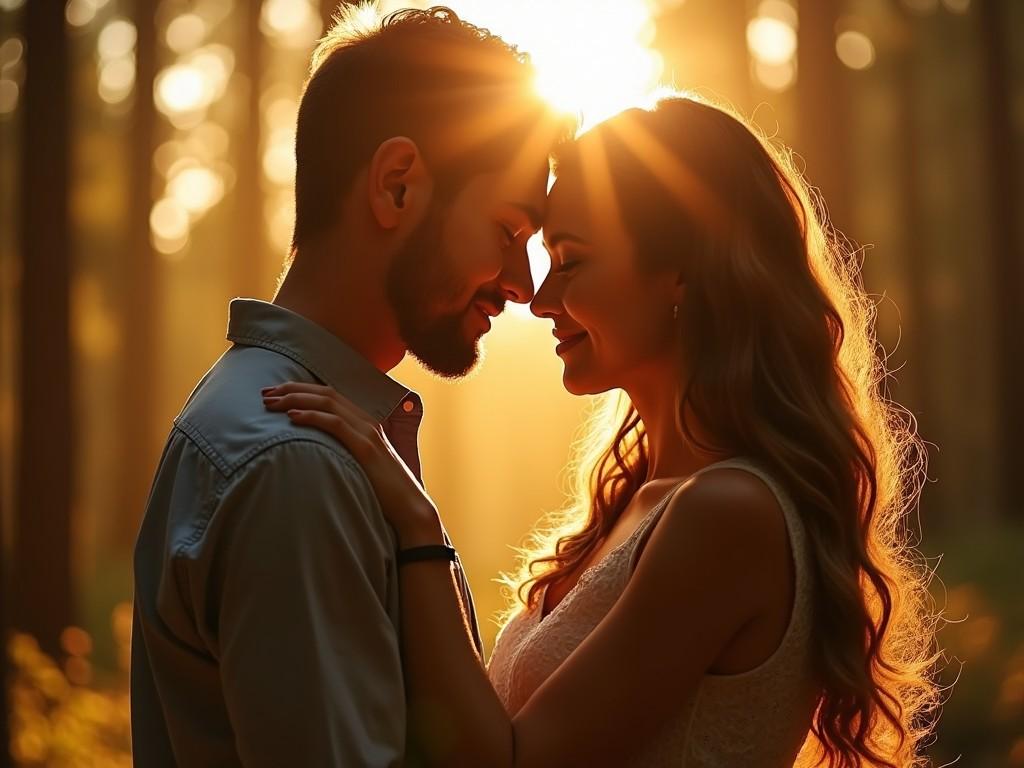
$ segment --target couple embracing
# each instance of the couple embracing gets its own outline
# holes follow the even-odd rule
[[[829,229],[819,206],[786,154],[729,112],[690,97],[667,96],[650,109],[630,109],[581,134],[536,96],[530,60],[500,39],[441,8],[396,12],[368,30],[344,12],[315,52],[297,117],[296,224],[287,272],[272,303],[236,298],[229,307],[228,350],[199,383],[176,420],[161,458],[136,546],[132,687],[132,747],[136,766],[680,766],[905,765],[915,764],[932,687],[922,574],[902,531],[919,483],[913,425],[883,393],[884,371],[856,261]],[[571,529],[524,571],[516,610],[485,660],[469,585],[439,510],[423,488],[416,440],[424,403],[387,374],[408,354],[443,378],[461,377],[476,365],[480,341],[509,301],[526,304],[553,331],[566,389],[577,396],[620,390],[625,404]],[[533,285],[525,243],[541,229],[552,265],[541,285]]]

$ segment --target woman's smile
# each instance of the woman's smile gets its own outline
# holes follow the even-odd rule
[[[561,342],[555,347],[555,353],[560,356],[570,349],[576,346],[586,338],[588,334],[584,332],[569,335],[561,334],[557,331],[553,331],[553,335]]]

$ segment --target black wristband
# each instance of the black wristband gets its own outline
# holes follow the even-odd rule
[[[414,562],[430,560],[447,560],[453,562],[458,562],[458,556],[456,550],[450,546],[438,544],[420,546],[399,550],[396,559],[397,567]]]

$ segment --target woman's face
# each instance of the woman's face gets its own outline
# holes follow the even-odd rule
[[[620,218],[610,185],[573,169],[560,174],[549,195],[547,218],[543,228],[544,242],[551,259],[551,268],[530,307],[536,316],[553,320],[553,332],[559,342],[555,350],[564,363],[563,383],[572,394],[594,394],[619,387],[628,390],[656,377],[662,381],[678,368],[678,332],[672,309],[683,297],[677,269],[641,267],[632,242]]]

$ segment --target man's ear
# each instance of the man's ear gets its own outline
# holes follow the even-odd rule
[[[370,162],[368,178],[370,208],[377,223],[385,230],[397,229],[404,221],[418,222],[429,203],[432,192],[431,180],[415,142],[405,137],[395,137],[387,140],[378,147]]]

